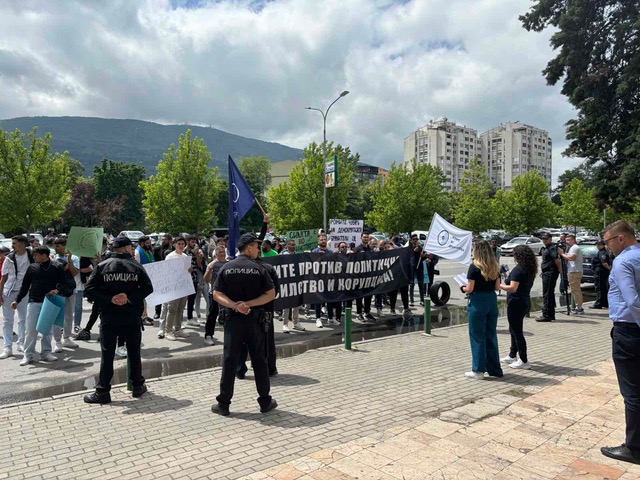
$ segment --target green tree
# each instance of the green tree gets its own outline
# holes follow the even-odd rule
[[[215,202],[218,198],[221,185],[217,168],[213,169],[207,167],[212,157],[201,138],[191,138],[191,131],[187,130],[179,139],[177,149],[173,143],[157,166],[157,173],[141,183],[144,194],[143,206],[146,212],[147,223],[150,228],[159,231],[196,233],[208,230],[215,224]]]
[[[364,179],[359,179],[354,181],[351,189],[348,195],[347,205],[344,212],[344,217],[351,219],[364,219],[367,212],[371,210],[373,206],[374,185]]]
[[[447,217],[450,206],[450,197],[442,190],[445,179],[440,169],[427,164],[419,164],[413,158],[410,170],[405,164],[398,165],[393,163],[385,179],[379,179],[374,188],[373,201],[373,208],[366,216],[367,222],[379,230],[390,234],[408,232],[415,230],[428,230],[434,213],[438,213],[443,216]]]
[[[460,182],[460,191],[453,195],[454,203],[452,210],[452,214],[454,223],[457,227],[479,233],[495,226],[493,215],[492,202],[491,198],[493,191],[491,182],[482,163],[476,157],[470,164],[469,170],[465,171]]]
[[[590,189],[594,187],[596,182],[594,181],[593,174],[593,169],[588,166],[586,162],[582,162],[581,164],[571,169],[565,170],[558,178],[558,186],[553,190],[551,199],[555,204],[560,205],[561,201],[560,197],[563,190],[570,184],[573,179],[580,179],[584,184],[586,188]]]
[[[358,156],[352,155],[349,148],[340,145],[334,146],[331,141],[325,148],[312,142],[303,152],[303,158],[290,172],[289,180],[269,190],[267,195],[268,210],[270,222],[278,232],[301,229],[319,228],[323,222],[323,184],[325,159],[334,155],[338,158],[338,186],[327,189],[327,221],[333,218],[344,218],[349,194],[354,180],[354,171]]]
[[[271,183],[271,162],[265,157],[243,157],[240,161],[238,168],[260,204],[264,206],[266,203],[266,193]],[[241,221],[242,224],[254,230],[259,230],[263,220],[263,215],[259,208],[255,205]]]
[[[101,163],[95,166],[93,179],[95,187],[95,197],[98,202],[122,201],[124,207],[115,214],[114,222],[117,230],[136,229],[142,229],[144,225],[144,216],[142,208],[142,200],[143,194],[140,183],[145,177],[144,167],[129,163],[103,159]]]
[[[563,225],[581,226],[591,230],[599,230],[601,225],[601,216],[599,212],[595,201],[593,189],[588,189],[580,179],[574,178],[563,189],[561,195],[561,206],[558,213],[558,221]]]
[[[34,128],[27,136],[18,130],[10,134],[0,129],[0,227],[5,231],[21,229],[31,232],[34,227],[43,227],[60,216],[69,198],[71,186],[69,179],[71,176],[69,167],[70,159],[67,152],[61,153],[52,153],[50,149],[51,135],[47,134],[42,138],[37,138],[37,128]]]
[[[595,191],[601,206],[608,204],[623,212],[631,212],[638,197],[637,181],[640,176],[640,111],[638,99],[640,95],[640,11],[637,1],[619,0],[537,0],[529,12],[519,18],[527,30],[541,31],[550,25],[557,30],[551,37],[551,45],[558,52],[543,71],[548,84],[553,85],[562,81],[562,92],[577,110],[577,118],[567,122],[567,138],[572,140],[564,155],[585,158],[588,165],[594,167]]]
[[[548,185],[543,177],[536,170],[532,170],[527,173],[515,178],[509,191],[498,190],[492,202],[493,209],[501,226],[509,233],[515,235],[531,232],[550,223],[554,216],[555,207],[548,197]]]

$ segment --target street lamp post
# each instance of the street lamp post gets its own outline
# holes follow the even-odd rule
[[[326,128],[327,116],[330,109],[339,99],[350,93],[345,90],[327,107],[325,111],[317,108],[309,107],[304,107],[309,110],[313,110],[317,111],[321,113],[323,117],[323,171],[324,173],[324,165],[326,153],[326,144],[327,140],[326,135]],[[326,186],[325,177],[323,173],[323,229],[328,234],[327,227],[327,190]]]

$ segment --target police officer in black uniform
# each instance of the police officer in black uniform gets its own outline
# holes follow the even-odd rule
[[[265,305],[272,301],[276,295],[274,285],[266,269],[254,260],[259,256],[261,242],[254,233],[244,233],[238,241],[239,257],[222,266],[214,285],[213,299],[221,305],[220,318],[224,319],[224,356],[220,388],[220,393],[216,398],[217,402],[212,407],[212,412],[222,415],[229,415],[229,407],[233,395],[236,371],[242,346],[246,344],[252,359],[260,410],[263,414],[277,407],[277,403],[270,395],[270,381],[265,351],[266,331],[267,327]]]
[[[550,234],[543,234],[541,238],[545,246],[541,261],[543,296],[543,303],[542,316],[535,320],[539,322],[550,322],[555,320],[555,287],[562,268],[561,260],[558,253],[557,245],[552,243]]]
[[[609,281],[609,277],[612,261],[611,254],[607,251],[605,242],[601,240],[595,243],[598,249],[597,255],[593,258],[591,263],[594,274],[594,282],[596,295],[596,299],[593,305],[588,308],[595,309],[609,308],[608,299]]]
[[[112,244],[114,253],[106,260],[102,261],[92,273],[85,286],[85,296],[99,305],[101,320],[101,347],[102,353],[99,380],[94,393],[85,395],[84,399],[85,403],[96,403],[103,404],[111,402],[110,391],[117,337],[123,335],[126,342],[131,371],[130,376],[133,387],[132,397],[141,397],[147,390],[142,372],[140,349],[142,336],[141,331],[141,319],[144,307],[144,299],[154,290],[145,269],[133,259],[133,248],[131,240],[126,237],[117,237]]]

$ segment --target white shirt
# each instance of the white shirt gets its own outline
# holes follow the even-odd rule
[[[20,290],[26,271],[30,263],[27,252],[21,255],[15,255],[17,266],[17,277],[16,274],[16,267],[7,255],[2,266],[1,276],[7,275],[7,279],[2,294],[7,295],[14,291],[16,292]]]
[[[577,245],[573,245],[566,254],[571,255],[576,255],[575,260],[568,260],[568,265],[567,272],[571,273],[576,272],[583,273],[583,255],[581,250]]]

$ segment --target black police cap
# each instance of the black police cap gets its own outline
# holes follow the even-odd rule
[[[119,248],[127,246],[132,246],[133,244],[130,238],[129,238],[125,236],[121,236],[115,238],[112,243],[113,248]]]
[[[259,239],[255,233],[253,233],[249,232],[242,235],[241,236],[238,242],[238,248],[239,250],[250,244],[254,242],[262,243],[262,240]]]

